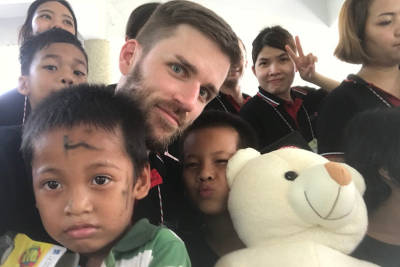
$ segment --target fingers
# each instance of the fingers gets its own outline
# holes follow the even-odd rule
[[[300,42],[299,36],[296,36],[295,39],[296,48],[297,48],[299,56],[302,57],[304,56],[303,50]]]
[[[289,45],[285,45],[285,48],[289,56],[292,60],[296,62],[297,58],[297,55],[296,54]]]

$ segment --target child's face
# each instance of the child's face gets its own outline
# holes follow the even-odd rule
[[[135,170],[130,158],[123,147],[123,138],[119,126],[114,133],[83,125],[69,129],[57,128],[43,134],[34,142],[34,151],[32,164],[33,184],[36,202],[44,227],[51,237],[66,247],[76,252],[83,253],[92,253],[108,247],[124,232],[131,223],[135,199],[143,198],[147,194],[149,186],[149,171],[148,167],[139,173],[136,183],[134,185],[134,174]]]
[[[63,29],[70,32],[74,35],[76,34],[74,22],[73,17],[69,10],[63,5],[55,1],[50,1],[42,4],[37,8],[32,19],[32,31],[33,35],[40,33],[55,27]]]
[[[19,91],[23,94],[29,96],[30,103],[33,108],[37,105],[38,102],[47,96],[52,92],[71,85],[83,83],[87,81],[87,63],[84,55],[78,48],[71,44],[67,43],[54,43],[49,46],[42,49],[36,53],[32,61],[29,72],[29,75],[24,75],[20,77],[20,82]]]
[[[226,179],[226,169],[227,163],[230,158],[237,150],[238,134],[233,128],[225,127],[213,127],[193,131],[187,137],[184,142],[183,154],[184,160],[183,178],[188,195],[201,212],[207,215],[217,215],[227,210],[227,201],[229,190]]]

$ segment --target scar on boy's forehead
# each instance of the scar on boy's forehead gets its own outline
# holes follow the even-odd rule
[[[74,148],[82,147],[91,150],[98,150],[100,149],[95,147],[91,145],[90,145],[85,142],[80,142],[73,144],[69,139],[68,135],[64,135],[64,148],[66,152],[69,150],[76,149]]]

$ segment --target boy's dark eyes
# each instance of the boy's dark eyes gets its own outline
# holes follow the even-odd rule
[[[46,65],[42,68],[52,71],[58,70],[57,69],[57,67],[53,65]]]
[[[76,70],[75,72],[74,70],[74,75],[79,76],[86,76],[86,73],[85,73],[81,71]]]
[[[52,180],[50,181],[48,181],[44,183],[44,187],[49,190],[55,190],[60,188],[61,184],[59,182]]]
[[[199,164],[196,162],[185,162],[184,164],[184,168],[194,168],[198,166]]]
[[[215,161],[217,162],[216,163],[220,165],[226,165],[228,163],[228,159],[219,159]]]
[[[99,175],[95,177],[92,182],[93,182],[93,184],[99,185],[103,185],[107,184],[111,181],[110,177],[102,175]]]

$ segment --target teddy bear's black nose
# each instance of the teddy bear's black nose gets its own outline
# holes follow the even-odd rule
[[[299,175],[295,172],[293,171],[289,171],[284,174],[285,178],[286,179],[291,181],[295,180],[298,176]]]

